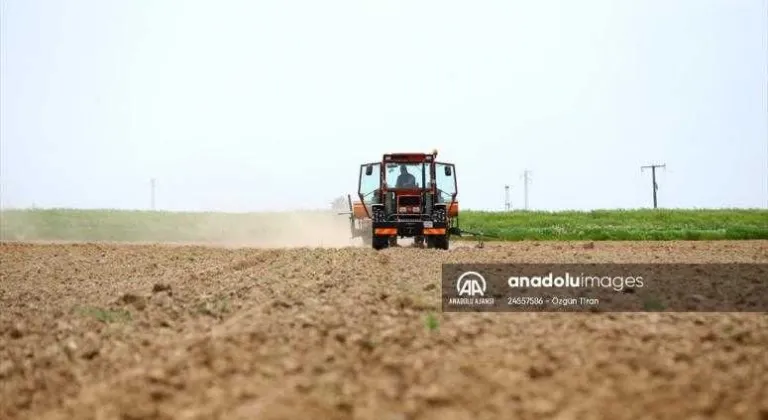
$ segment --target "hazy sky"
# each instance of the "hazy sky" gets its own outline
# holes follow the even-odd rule
[[[529,199],[531,209],[578,209],[652,206],[650,172],[640,172],[640,165],[666,162],[668,170],[659,172],[659,202],[661,207],[767,207],[768,199],[768,0],[530,0],[526,1],[258,0],[2,0],[2,50],[0,196],[4,207],[149,208],[151,177],[157,178],[157,207],[172,210],[267,210],[328,207],[334,196],[356,192],[359,164],[380,159],[383,152],[440,150],[439,158],[456,164],[462,208],[504,209],[504,184],[510,184],[513,209],[523,207],[523,169],[532,170]]]

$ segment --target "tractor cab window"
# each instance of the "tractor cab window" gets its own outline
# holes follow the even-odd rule
[[[359,184],[359,192],[363,197],[364,202],[371,203],[374,198],[374,192],[379,189],[381,170],[381,163],[370,163],[361,165]]]
[[[435,166],[436,178],[436,185],[438,192],[438,196],[437,198],[438,202],[450,202],[453,194],[457,192],[454,165],[452,164],[436,162]]]
[[[422,163],[388,163],[385,179],[388,188],[428,188],[429,182],[431,181],[428,166]]]

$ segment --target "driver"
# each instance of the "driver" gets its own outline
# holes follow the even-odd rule
[[[408,173],[406,165],[400,165],[400,174],[397,179],[396,184],[396,188],[408,188],[416,186],[416,180],[414,175]]]

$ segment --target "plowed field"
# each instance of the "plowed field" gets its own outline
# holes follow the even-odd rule
[[[764,314],[665,314],[439,313],[440,266],[441,262],[768,262],[768,241],[736,242],[660,242],[537,243],[487,244],[482,250],[465,245],[448,251],[396,248],[377,252],[364,248],[231,249],[196,246],[87,244],[2,244],[0,253],[0,418],[57,419],[378,419],[614,419],[768,418],[768,317]],[[438,325],[424,321],[433,311]]]

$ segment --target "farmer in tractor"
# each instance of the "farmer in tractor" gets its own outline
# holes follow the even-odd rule
[[[396,184],[396,188],[411,188],[416,187],[416,179],[414,175],[408,173],[406,165],[400,165],[400,174],[397,179]]]

